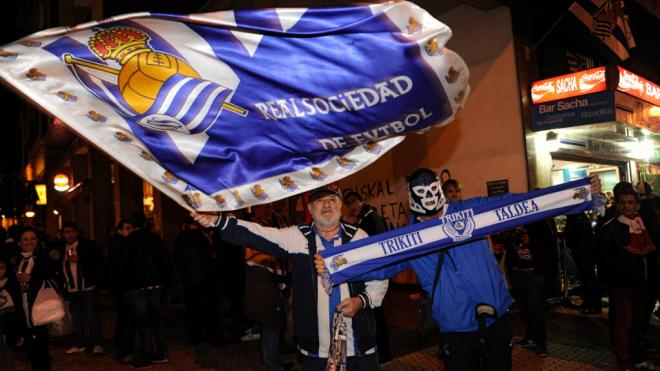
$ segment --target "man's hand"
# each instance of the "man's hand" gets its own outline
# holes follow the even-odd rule
[[[196,213],[198,212],[191,212],[190,216],[194,218],[198,223],[204,227],[210,227],[216,224],[220,217],[220,213],[204,212]]]
[[[344,316],[349,317],[353,317],[359,310],[363,308],[364,304],[360,297],[352,297],[342,301],[338,306]]]
[[[325,262],[322,256],[317,253],[314,257],[315,267],[316,267],[317,275],[321,276],[327,269]]]
[[[601,181],[599,177],[596,173],[591,173],[589,175],[591,183],[591,193],[593,194],[597,194],[601,192]]]

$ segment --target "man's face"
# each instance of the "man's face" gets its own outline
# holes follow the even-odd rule
[[[118,230],[118,234],[120,234],[122,236],[127,237],[133,230],[133,228],[131,224],[129,223],[124,223],[120,229]]]
[[[462,192],[461,188],[453,185],[447,185],[444,193],[449,202],[456,202],[461,200],[462,196]]]
[[[633,218],[637,213],[639,209],[640,205],[635,195],[629,194],[624,194],[619,197],[617,203],[616,203],[618,211],[623,215],[629,218]]]
[[[358,216],[360,212],[362,207],[362,203],[359,199],[359,198],[354,196],[346,199],[346,203],[345,204],[347,207],[351,216],[356,217]]]
[[[325,229],[335,227],[339,222],[341,215],[342,200],[337,195],[331,194],[329,195],[318,199],[309,203],[308,205],[308,209],[315,223],[319,226]]]
[[[64,237],[66,242],[71,244],[76,242],[78,239],[78,232],[76,228],[69,227],[65,227],[63,231]]]

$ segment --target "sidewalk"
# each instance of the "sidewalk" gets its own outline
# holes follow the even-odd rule
[[[583,316],[576,310],[557,306],[546,315],[550,357],[540,358],[531,350],[515,348],[513,354],[513,370],[616,370],[617,366],[608,341],[606,310],[602,315]],[[180,306],[173,306],[168,312],[167,328],[170,341],[170,363],[154,365],[154,369],[165,371],[192,370],[261,370],[259,341],[235,342],[218,347],[204,345],[193,347],[185,344],[183,318]],[[410,291],[404,288],[393,287],[387,297],[385,307],[389,325],[393,361],[381,369],[385,371],[432,370],[442,370],[441,362],[437,358],[438,346],[434,337],[420,339],[416,331],[417,318],[416,303],[408,298]],[[131,370],[130,366],[117,364],[112,358],[111,340],[106,340],[106,355],[94,358],[91,354],[65,355],[66,339],[54,339],[52,343],[53,369],[57,371],[70,370]],[[106,339],[112,335],[112,326],[114,322],[114,313],[111,307],[102,304],[103,329]],[[514,310],[512,314],[514,321],[514,334],[518,336],[524,335],[519,315]],[[657,323],[650,328],[650,340],[652,344],[660,344]],[[17,369],[30,370],[23,355],[19,354],[16,358]]]

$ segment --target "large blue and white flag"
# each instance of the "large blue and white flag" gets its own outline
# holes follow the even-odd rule
[[[452,31],[413,3],[395,2],[342,8],[281,9],[229,11],[185,16],[147,13],[131,14],[69,28],[48,29],[3,47],[0,53],[0,78],[98,147],[181,204],[199,210],[229,210],[278,200],[340,179],[367,166],[404,139],[405,132],[419,132],[450,122],[469,94],[467,66],[458,55],[444,47]]]
[[[471,240],[554,216],[581,212],[593,206],[601,207],[605,203],[598,196],[592,201],[590,178],[586,178],[522,194],[511,195],[476,207],[462,210],[420,223],[397,229],[319,252],[324,259],[329,273],[324,282],[326,289],[332,284],[338,284],[367,272],[392,264]]]

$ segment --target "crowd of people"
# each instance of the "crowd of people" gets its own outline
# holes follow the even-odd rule
[[[541,358],[548,355],[545,321],[546,299],[556,294],[558,266],[557,230],[553,217],[387,266],[335,286],[327,293],[322,282],[326,264],[317,252],[388,231],[386,220],[356,192],[341,193],[329,185],[311,191],[306,198],[311,224],[294,224],[275,204],[259,205],[242,214],[193,213],[185,222],[171,249],[148,227],[145,215],[141,211],[118,223],[106,247],[85,238],[76,224],[67,221],[56,239],[47,242],[40,232],[30,227],[11,226],[0,249],[0,369],[12,369],[12,350],[23,349],[34,370],[50,370],[49,334],[55,331],[52,325],[34,324],[32,307],[39,292],[45,285],[55,287],[66,301],[71,320],[68,355],[86,352],[98,357],[106,353],[96,300],[100,289],[110,293],[116,310],[114,337],[115,360],[141,369],[169,361],[168,343],[162,308],[167,301],[166,290],[176,284],[182,288],[188,342],[194,347],[204,341],[221,346],[229,337],[223,325],[223,295],[230,295],[231,307],[244,321],[243,340],[260,339],[263,369],[277,371],[292,368],[280,356],[292,338],[306,370],[326,370],[328,364],[348,370],[373,370],[390,361],[388,326],[382,306],[390,277],[410,267],[415,273],[430,305],[430,314],[440,332],[440,356],[446,370],[511,370],[512,346],[533,348]],[[615,356],[622,370],[655,369],[645,356],[645,334],[657,300],[660,275],[656,253],[658,224],[656,198],[647,182],[635,189],[630,183],[617,183],[605,215],[598,217],[591,211],[567,216],[563,237],[576,264],[580,282],[581,309],[584,314],[601,314],[603,294],[609,298],[610,333]],[[442,182],[434,171],[421,168],[407,176],[411,225],[480,205],[506,200],[509,195],[463,199],[461,184],[453,178]],[[525,336],[514,344],[510,313],[515,300],[525,323]],[[224,275],[237,284],[222,294],[218,283]],[[592,193],[601,191],[598,177],[592,178]],[[337,336],[337,318],[341,318],[343,336]]]
[[[90,347],[92,356],[104,355],[103,340],[97,305],[98,288],[107,288],[116,300],[117,316],[115,337],[118,352],[117,359],[139,368],[148,367],[153,363],[168,362],[168,349],[161,309],[161,290],[170,283],[173,270],[170,256],[162,240],[147,228],[145,214],[137,212],[129,220],[121,221],[105,253],[95,242],[83,237],[74,222],[64,222],[60,237],[46,242],[42,233],[31,227],[11,226],[4,244],[0,248],[0,295],[3,303],[0,307],[0,330],[2,337],[0,352],[1,369],[12,370],[12,349],[23,349],[33,369],[39,371],[52,369],[49,348],[49,333],[55,329],[47,323],[34,323],[34,304],[41,289],[46,285],[55,289],[67,303],[67,312],[71,319],[70,329],[63,329],[64,324],[59,323],[60,334],[71,333],[66,354],[73,355],[84,352]],[[135,339],[139,345],[133,350]]]

